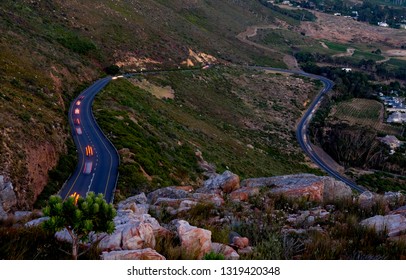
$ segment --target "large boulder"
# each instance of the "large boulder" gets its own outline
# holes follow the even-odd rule
[[[118,203],[117,208],[120,210],[131,210],[136,214],[147,214],[149,210],[149,206],[147,198],[145,194],[141,192],[141,194],[127,198],[127,199]]]
[[[145,248],[147,249],[133,250],[116,251],[108,252],[103,252],[101,256],[102,260],[165,260],[165,257],[161,255],[154,250],[150,248]]]
[[[391,237],[398,236],[406,232],[406,217],[399,214],[395,214],[389,215],[384,216],[378,215],[361,221],[361,225],[366,227],[373,228],[378,232],[387,231],[388,236]]]
[[[241,249],[245,248],[249,246],[249,239],[247,237],[235,236],[232,241],[232,245],[239,249]]]
[[[401,206],[403,207],[400,207],[390,212],[389,214],[399,214],[406,217],[406,206]]]
[[[310,200],[315,201],[322,201],[324,192],[324,178],[311,174],[295,174],[293,175],[277,176],[273,177],[261,178],[255,178],[247,179],[241,182],[241,187],[243,188],[268,187],[270,192],[274,194],[281,195],[292,198],[306,197]]]
[[[334,178],[328,177],[324,177],[324,185],[323,200],[326,202],[333,202],[339,200],[344,200],[351,199],[352,197],[352,190],[348,185],[341,181],[335,180]]]
[[[217,206],[221,206],[225,203],[223,198],[220,194],[214,193],[194,193],[192,196],[192,198],[202,203],[211,203]]]
[[[26,223],[25,222],[25,227],[35,227],[39,226],[44,222],[50,218],[48,217],[40,217],[42,218],[38,218],[30,221]]]
[[[174,224],[181,242],[181,246],[183,251],[188,258],[195,259],[202,259],[205,254],[210,252],[212,243],[211,240],[211,233],[210,231],[192,226],[186,221],[182,220],[175,220]]]
[[[385,192],[383,196],[383,200],[387,205],[391,207],[395,207],[400,205],[404,205],[405,203],[405,196],[400,192]]]
[[[118,227],[117,225],[115,231],[111,234],[109,235],[105,233],[98,245],[98,248],[103,251],[117,251],[122,250],[122,232],[125,225],[119,225]]]
[[[66,228],[63,229],[55,233],[55,237],[58,241],[72,243],[72,238]]]
[[[234,201],[248,201],[249,198],[253,196],[258,195],[260,191],[260,188],[258,187],[245,187],[238,189],[230,193],[230,198]]]
[[[240,256],[238,254],[233,248],[227,245],[219,243],[212,243],[212,251],[218,254],[220,254],[224,255],[225,259],[228,260],[238,260]]]
[[[150,204],[154,204],[157,200],[158,198],[179,199],[183,199],[188,197],[190,193],[187,189],[186,191],[183,187],[177,187],[171,186],[173,187],[168,187],[159,189],[152,192],[147,195],[148,201]]]
[[[215,176],[209,179],[204,182],[204,186],[196,191],[196,192],[203,193],[219,193],[223,192],[226,193],[230,193],[240,187],[240,180],[239,176],[227,170],[223,174]]]
[[[17,204],[17,200],[16,195],[13,189],[11,182],[5,180],[4,176],[0,175],[0,205],[4,211],[4,212],[8,212],[11,209]]]
[[[122,233],[122,249],[127,250],[132,250],[148,248],[155,248],[155,238],[152,226],[149,223],[141,222],[140,223],[130,224],[123,228]]]
[[[148,247],[153,248],[155,247],[156,237],[160,236],[164,236],[168,234],[168,230],[162,227],[156,219],[147,214],[139,214],[135,213],[131,210],[118,210],[117,215],[114,220],[116,227],[115,231],[110,235],[104,237],[99,244],[99,248],[102,250],[127,250],[140,249]]]
[[[125,206],[133,203],[142,204],[147,204],[148,200],[144,192],[139,194],[134,196],[132,196],[118,203],[118,209],[124,209],[129,208]]]
[[[375,205],[376,204],[379,197],[378,195],[369,191],[364,191],[366,192],[361,193],[358,198],[358,203],[361,208],[365,209],[369,209]]]
[[[17,221],[28,220],[33,214],[33,212],[29,211],[15,211],[14,214],[14,219]]]

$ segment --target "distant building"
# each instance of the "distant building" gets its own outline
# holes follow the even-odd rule
[[[334,16],[341,16],[341,13],[334,13]]]
[[[385,22],[378,22],[378,26],[383,27],[389,27],[389,25]]]
[[[399,28],[402,29],[406,29],[406,24],[403,23],[399,25]]]
[[[389,115],[389,116],[387,120],[388,123],[406,123],[406,113],[398,112],[400,111],[396,111]]]
[[[388,145],[390,149],[390,154],[394,154],[395,153],[395,149],[399,148],[402,144],[402,142],[397,139],[396,136],[390,135],[388,135],[380,139],[381,141],[382,142]]]
[[[290,5],[291,4],[290,1],[283,1],[282,4],[285,5]]]
[[[352,68],[343,68],[340,70],[347,72],[347,73],[352,71]]]

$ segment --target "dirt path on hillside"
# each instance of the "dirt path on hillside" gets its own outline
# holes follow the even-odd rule
[[[289,69],[294,70],[298,70],[300,69],[297,61],[295,57],[291,55],[285,54],[278,51],[269,47],[256,43],[248,39],[257,36],[258,32],[258,30],[277,29],[281,29],[279,26],[275,25],[266,25],[264,26],[250,26],[244,31],[240,33],[236,36],[237,39],[244,43],[262,50],[266,51],[270,53],[279,55],[283,56],[283,62],[287,65]]]
[[[320,41],[321,46],[326,49],[330,49],[329,48],[324,42]]]

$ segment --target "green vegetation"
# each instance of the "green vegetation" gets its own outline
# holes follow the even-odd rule
[[[96,45],[89,39],[65,28],[61,26],[54,26],[49,28],[49,33],[50,37],[54,39],[66,48],[76,53],[83,55],[87,55],[92,51],[96,51]]]
[[[354,98],[350,100],[337,103],[332,109],[330,117],[334,120],[337,120],[341,122],[347,122],[352,125],[359,125],[365,127],[369,127],[383,134],[391,134],[400,135],[402,132],[402,128],[383,123],[384,111],[383,104],[380,102],[375,100]]]
[[[346,45],[340,44],[333,42],[324,41],[325,45],[330,49],[338,52],[346,52],[348,47]]]
[[[86,197],[87,198],[71,196],[64,201],[63,202],[61,196],[51,196],[48,204],[43,210],[45,216],[50,218],[43,223],[45,229],[52,233],[54,233],[63,229],[66,229],[72,239],[72,245],[71,252],[73,260],[77,260],[79,255],[79,241],[88,241],[89,235],[90,232],[99,233],[105,232],[109,234],[113,233],[115,229],[115,225],[113,220],[116,215],[116,211],[111,204],[108,204],[104,199],[102,193],[96,196],[93,192],[89,192]]]
[[[372,174],[365,174],[360,176],[357,180],[358,185],[368,186],[372,191],[377,192],[401,191],[406,192],[406,178],[403,176],[395,176],[391,174],[383,172],[376,172]]]
[[[269,8],[281,14],[294,19],[294,20],[301,21],[314,21],[316,20],[316,16],[312,13],[306,10],[299,9],[297,10],[284,9],[271,3],[266,0],[260,0],[260,3]]]
[[[170,86],[175,92],[175,99],[157,99],[149,93],[134,86],[130,82],[123,79],[112,82],[97,98],[95,104],[95,114],[98,122],[117,148],[121,156],[120,175],[118,185],[121,197],[142,191],[148,191],[163,186],[183,184],[195,184],[202,178],[202,171],[197,164],[196,151],[200,150],[207,161],[216,165],[219,172],[230,169],[243,177],[266,176],[300,172],[317,172],[303,165],[303,157],[294,140],[293,130],[295,121],[299,116],[296,107],[287,106],[292,100],[280,101],[285,108],[283,112],[273,111],[271,106],[264,108],[259,98],[268,98],[267,90],[262,88],[262,96],[251,99],[245,99],[256,92],[257,86],[243,89],[235,83],[243,73],[231,68],[215,68],[210,70],[173,72],[144,76],[152,83],[164,86]],[[262,114],[271,120],[274,113],[282,114],[293,124],[290,129],[275,122],[260,120]],[[257,129],[247,128],[243,121],[249,119],[258,125]],[[252,113],[252,106],[262,107],[261,116]],[[273,127],[281,129],[281,135],[268,135]],[[258,86],[263,87],[263,83],[258,80]],[[246,147],[250,143],[254,148]],[[275,102],[280,97],[274,96]]]
[[[203,260],[224,260],[225,258],[223,254],[212,252],[205,254],[203,258]]]
[[[15,187],[21,191],[20,200],[29,207],[34,204],[35,197],[32,190],[42,188],[31,180],[52,168],[49,183],[36,206],[41,205],[50,194],[55,193],[68,176],[71,168],[62,157],[70,148],[66,140],[70,135],[66,119],[67,109],[79,85],[88,83],[103,75],[105,70],[110,74],[116,73],[117,69],[108,68],[114,64],[123,65],[123,72],[129,69],[176,68],[189,58],[189,50],[214,56],[223,62],[265,65],[286,67],[281,57],[271,56],[258,49],[243,44],[234,36],[252,25],[273,23],[276,17],[293,19],[265,7],[256,1],[209,0],[199,5],[192,3],[185,4],[183,0],[166,1],[158,0],[145,0],[136,5],[131,1],[100,1],[94,10],[94,1],[86,0],[69,3],[42,1],[18,1],[5,0],[0,3],[1,16],[0,23],[2,34],[0,42],[0,118],[6,120],[0,124],[0,136],[3,144],[0,148],[0,168],[4,174],[8,174]],[[44,165],[31,161],[36,168],[28,168],[27,160],[44,150],[50,151],[51,156]],[[160,182],[181,182],[180,177]],[[39,181],[46,182],[48,178],[44,175]],[[195,65],[201,65],[195,59],[191,58]],[[130,168],[122,173],[132,173]],[[59,167],[51,166],[60,161]],[[134,175],[139,183],[142,178]]]

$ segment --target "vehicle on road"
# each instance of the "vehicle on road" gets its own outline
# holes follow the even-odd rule
[[[84,166],[83,173],[86,174],[90,174],[92,171],[93,166],[93,162],[91,161],[86,161]]]
[[[77,107],[74,111],[75,116],[76,115],[79,115],[80,113],[80,109],[78,108]]]
[[[86,148],[86,156],[90,156],[89,157],[94,155],[93,147],[89,145],[87,145]]]
[[[76,127],[76,131],[77,135],[82,135],[82,129],[80,127]]]

